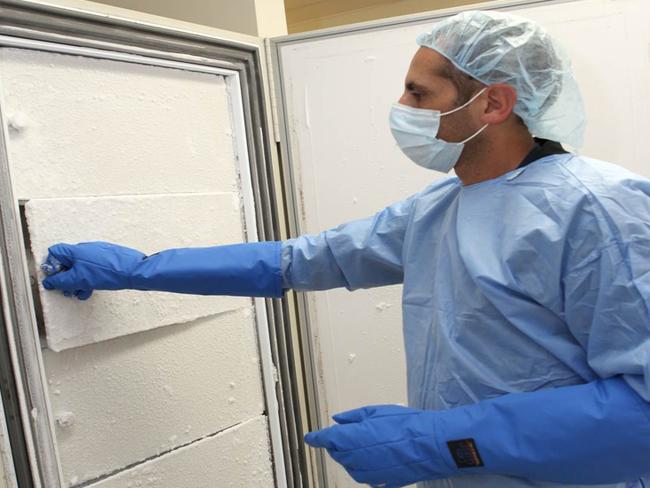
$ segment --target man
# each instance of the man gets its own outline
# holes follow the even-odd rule
[[[169,250],[147,257],[137,251],[107,243],[59,244],[51,247],[47,265],[61,264],[67,269],[47,277],[43,286],[85,299],[96,289],[164,290],[185,293],[281,296],[284,289],[312,290],[346,286],[350,289],[404,283],[403,308],[410,408],[391,405],[366,407],[333,416],[337,424],[306,436],[307,444],[326,450],[358,482],[393,488],[420,481],[422,487],[544,487],[592,484],[612,487],[642,487],[650,466],[650,182],[612,165],[567,153],[559,143],[580,146],[584,124],[582,101],[565,56],[540,27],[525,19],[499,13],[467,12],[436,24],[431,32],[417,38],[420,45],[407,74],[404,93],[390,113],[391,130],[402,150],[419,165],[446,172],[455,167],[457,177],[445,179],[367,219],[344,224],[332,230],[283,242]]]

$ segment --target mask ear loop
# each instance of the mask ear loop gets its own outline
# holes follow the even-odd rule
[[[448,115],[456,112],[463,109],[469,105],[488,89],[488,85],[478,92],[469,100],[464,104],[450,111],[440,114],[440,116]],[[474,134],[469,137],[463,141],[458,144],[465,144],[470,141],[476,137],[487,128],[489,124],[486,124]]]
[[[458,144],[465,144],[470,141],[476,137],[482,132],[490,125],[488,124],[486,124],[474,134],[468,138]]]
[[[451,114],[463,109],[469,105],[488,89],[488,87],[487,86],[477,93],[469,100],[464,104],[450,111],[446,112],[440,114],[440,116],[443,116]]]

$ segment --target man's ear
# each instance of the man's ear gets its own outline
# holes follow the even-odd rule
[[[481,122],[485,124],[496,125],[503,123],[508,120],[513,112],[517,99],[517,93],[515,88],[507,84],[495,84],[489,86],[486,92],[486,96],[484,106],[484,110],[481,116]]]

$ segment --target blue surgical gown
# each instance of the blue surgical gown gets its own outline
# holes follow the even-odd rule
[[[613,164],[571,154],[549,156],[494,179],[465,186],[455,177],[444,179],[366,219],[351,222],[316,235],[306,235],[282,243],[283,287],[305,291],[344,287],[350,290],[403,283],[403,326],[407,368],[409,405],[420,409],[448,409],[515,392],[528,392],[547,388],[580,384],[620,374],[645,401],[650,401],[650,182]],[[422,483],[425,488],[526,487],[556,487],[565,485],[494,475],[472,475]],[[643,487],[642,481],[601,486],[614,487]]]

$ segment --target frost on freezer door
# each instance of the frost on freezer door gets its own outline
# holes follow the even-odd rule
[[[208,246],[236,242],[243,240],[237,194],[190,194],[170,195],[34,199],[26,202],[26,218],[34,264],[43,262],[50,245],[60,242],[73,243],[96,240],[114,242],[150,254],[169,248],[179,247]],[[60,291],[45,290],[41,283],[45,275],[38,267],[36,271],[43,322],[49,347],[55,351],[88,344],[166,325],[182,323],[245,306],[250,303],[250,299],[235,297],[208,297],[144,291],[96,291],[90,299],[83,301],[63,296]]]

